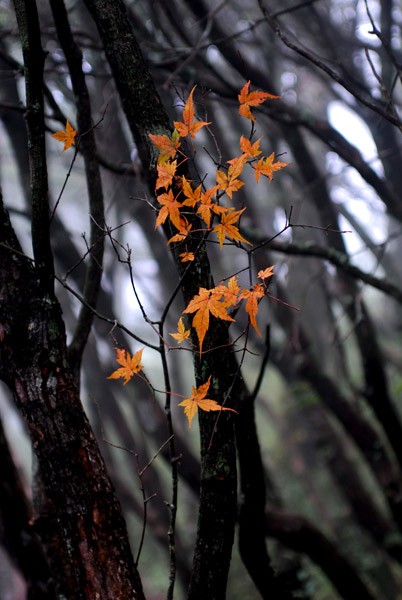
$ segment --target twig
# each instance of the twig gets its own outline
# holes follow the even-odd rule
[[[330,68],[319,59],[309,52],[291,42],[276,23],[274,17],[267,10],[263,4],[263,0],[258,0],[261,11],[267,22],[276,34],[286,46],[305,58],[310,62],[326,73],[329,77],[341,85],[346,90],[352,94],[354,98],[399,128],[401,128],[401,124],[400,120],[381,108],[380,106],[368,100],[362,96],[344,79],[335,71]]]
[[[112,319],[105,316],[100,313],[86,302],[83,297],[66,283],[65,280],[57,276],[54,277],[59,283],[79,300],[83,304],[98,318],[117,327],[126,333],[131,337],[142,344],[155,351],[159,351],[158,347],[139,337],[118,321],[116,319]]]

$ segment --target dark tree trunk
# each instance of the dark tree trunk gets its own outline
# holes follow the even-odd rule
[[[200,417],[201,447],[201,489],[199,518],[192,576],[188,597],[192,600],[198,599],[221,600],[225,595],[233,541],[236,515],[236,467],[233,416],[222,415],[214,431],[216,416],[203,413]],[[101,0],[86,0],[86,5],[98,28],[132,134],[152,191],[155,185],[157,152],[148,138],[149,133],[156,134],[171,133],[171,125],[132,31],[124,5],[121,1],[116,1],[112,12],[108,2]],[[195,357],[196,385],[204,384],[210,375],[212,379],[210,396],[222,402],[236,372],[236,368],[230,368],[233,363],[230,349],[227,351],[210,352],[206,358]],[[182,283],[182,291],[187,304],[198,292],[200,287],[210,288],[214,287],[205,247],[195,235],[189,243],[188,250],[196,252],[196,259]],[[214,338],[205,339],[204,350],[228,341],[227,328],[214,323]],[[179,276],[183,274],[185,268],[176,255]],[[213,431],[213,442],[210,446]]]
[[[74,574],[75,599],[101,598],[144,598],[141,583],[133,562],[124,521],[119,504],[79,398],[72,371],[69,367],[66,348],[64,326],[57,300],[41,287],[36,271],[22,253],[3,205],[1,205],[0,225],[0,286],[2,301],[0,307],[0,375],[10,388],[27,425],[39,463],[47,495],[54,507],[63,540]]]
[[[0,520],[2,524],[3,533],[7,549],[24,576],[27,584],[27,600],[56,600],[56,595],[51,578],[51,574],[41,544],[32,527],[32,511],[25,496],[24,490],[7,444],[2,425],[0,420]]]

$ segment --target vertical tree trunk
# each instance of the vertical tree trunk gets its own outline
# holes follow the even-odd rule
[[[59,306],[55,298],[43,291],[36,271],[22,252],[1,201],[0,224],[0,377],[7,383],[26,422],[39,463],[47,495],[53,504],[74,576],[75,599],[144,599],[140,578],[133,562],[124,521],[121,510],[88,421],[82,407],[67,356],[64,327]]]

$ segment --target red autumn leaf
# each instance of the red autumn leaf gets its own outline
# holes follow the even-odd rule
[[[272,182],[273,176],[273,172],[280,170],[291,163],[287,163],[278,161],[274,163],[275,154],[273,152],[269,157],[260,159],[253,165],[255,173],[256,182],[258,182],[261,174],[266,175]]]
[[[174,122],[174,125],[181,138],[189,135],[193,138],[195,138],[195,135],[203,126],[211,124],[210,122],[194,121],[194,112],[193,93],[196,86],[194,86],[185,104],[183,114],[183,122]]]
[[[130,354],[123,349],[123,350],[116,348],[117,356],[117,361],[122,367],[113,372],[107,379],[125,378],[124,384],[125,386],[134,374],[139,372],[144,367],[140,363],[142,356],[143,349],[139,350],[131,357]]]
[[[224,293],[218,289],[220,288],[213,288],[209,290],[205,288],[199,288],[199,294],[193,297],[184,311],[184,313],[196,313],[193,318],[192,325],[196,330],[200,346],[200,355],[202,352],[202,347],[205,336],[209,326],[210,313],[217,318],[228,321],[235,321],[227,313],[224,303],[220,301]]]
[[[185,406],[184,410],[189,422],[189,427],[190,429],[192,420],[199,408],[207,412],[214,411],[228,410],[234,412],[238,412],[233,409],[220,406],[216,401],[205,397],[209,389],[211,377],[211,375],[207,382],[201,385],[197,389],[193,386],[192,392],[191,396],[179,403],[179,406]]]
[[[75,140],[76,132],[67,120],[66,127],[66,131],[59,131],[53,134],[52,138],[53,136],[57,140],[64,143],[63,152],[68,149],[71,145],[75,145]]]
[[[149,137],[153,143],[160,151],[158,159],[158,163],[167,159],[175,157],[177,150],[181,146],[179,132],[175,129],[172,134],[171,138],[165,134],[161,135],[157,135],[149,134]]]
[[[255,107],[266,101],[267,98],[276,99],[280,96],[275,96],[266,92],[256,91],[249,92],[250,81],[248,81],[243,87],[238,96],[238,99],[240,103],[239,114],[242,116],[251,120],[255,123],[256,122],[251,112],[250,107]]]
[[[252,244],[242,237],[240,233],[238,228],[234,225],[238,220],[241,214],[244,212],[245,208],[241,209],[243,210],[227,212],[226,214],[222,214],[221,219],[221,223],[215,227],[212,231],[217,233],[221,248],[222,250],[223,243],[226,235],[227,236],[232,239],[240,241],[252,245]]]
[[[260,337],[262,336],[257,326],[256,320],[256,316],[258,311],[258,300],[264,296],[264,288],[262,284],[255,284],[252,290],[243,289],[241,294],[245,298],[247,298],[246,311],[249,315],[251,323],[257,332]]]

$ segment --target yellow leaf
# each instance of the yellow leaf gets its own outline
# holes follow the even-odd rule
[[[117,354],[117,361],[122,367],[118,369],[110,375],[107,379],[112,379],[125,378],[124,384],[125,386],[134,374],[139,372],[144,367],[140,363],[142,356],[143,349],[139,350],[131,357],[129,353],[125,349],[121,350],[115,347]]]
[[[234,412],[238,412],[233,409],[220,406],[216,401],[205,397],[209,389],[211,377],[211,375],[207,382],[201,385],[196,389],[193,385],[192,393],[190,397],[182,401],[178,406],[185,406],[184,410],[189,422],[189,427],[190,429],[192,420],[199,408],[207,412],[227,410]]]
[[[241,288],[237,281],[237,276],[231,277],[226,286],[222,284],[218,287],[219,291],[222,291],[224,298],[224,303],[226,307],[235,306],[239,299],[239,295]]]
[[[170,335],[176,339],[179,344],[186,340],[188,340],[190,336],[190,329],[186,330],[183,322],[183,318],[182,317],[179,319],[177,333],[172,333],[168,334]]]

